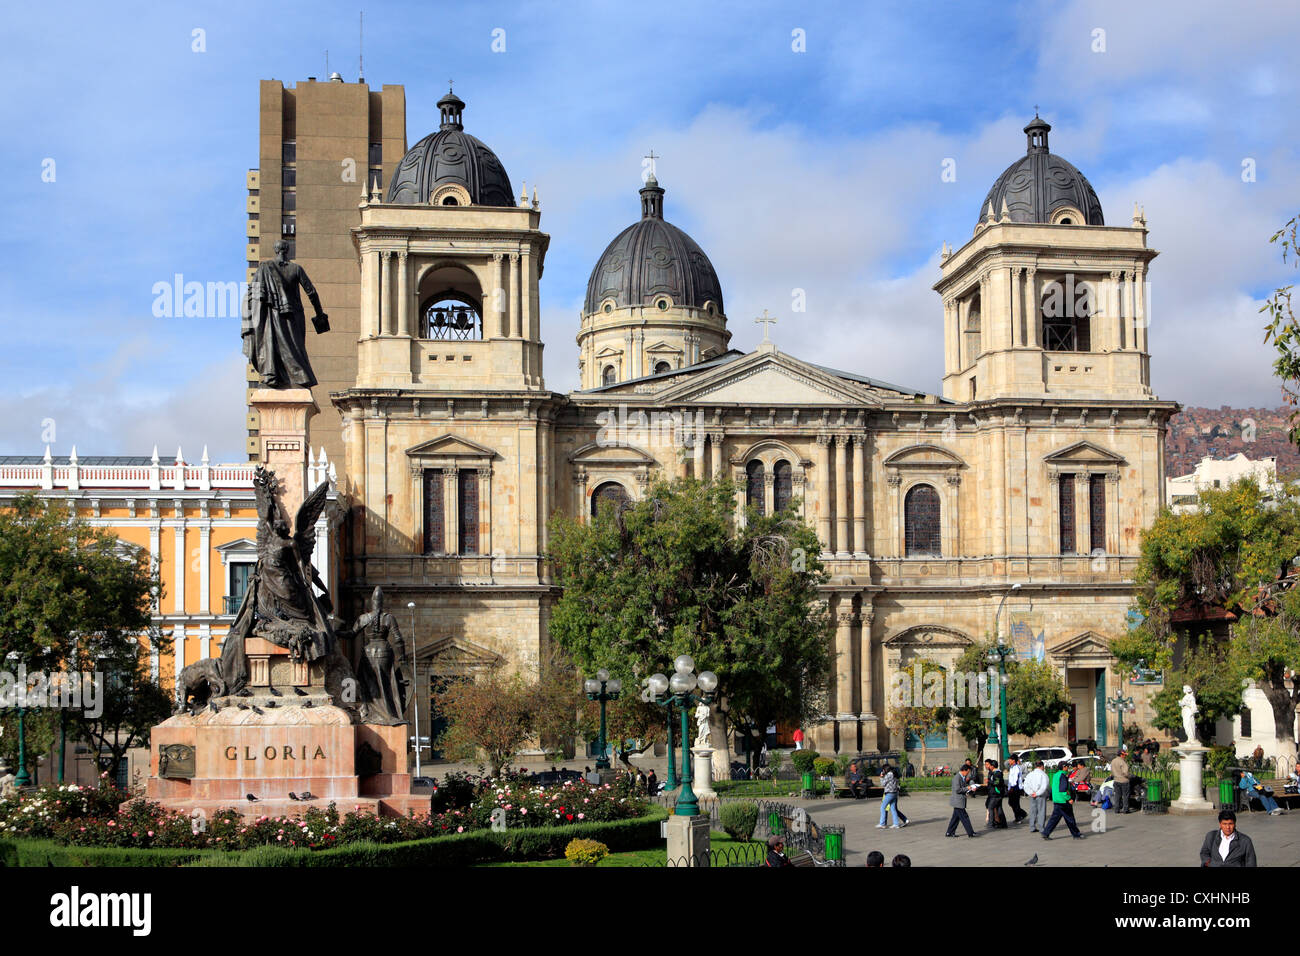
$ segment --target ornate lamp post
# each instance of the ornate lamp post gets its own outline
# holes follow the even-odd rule
[[[667,690],[670,695],[668,700],[680,710],[681,718],[682,772],[680,789],[674,811],[674,815],[692,817],[699,815],[699,803],[691,785],[692,777],[689,748],[688,709],[699,701],[711,702],[718,683],[717,675],[709,671],[702,672],[697,676],[694,672],[696,664],[690,655],[682,654],[674,662],[674,673],[670,679],[660,672],[649,677],[648,688],[651,699],[658,700]],[[700,693],[694,693],[698,687]]]
[[[611,679],[608,671],[602,668],[598,670],[595,679],[587,679],[584,683],[584,690],[589,700],[599,701],[600,707],[599,755],[596,761],[596,770],[606,770],[610,768],[610,761],[607,755],[606,722],[606,705],[608,701],[617,700],[621,694],[622,682],[618,679]]]
[[[663,788],[670,791],[675,789],[681,784],[676,774],[675,749],[673,731],[673,715],[672,711],[673,701],[671,697],[660,701],[658,697],[666,687],[666,682],[663,688],[657,691],[653,690],[650,685],[650,678],[645,678],[642,682],[644,689],[641,695],[642,701],[658,704],[666,709],[667,715],[667,774]]]
[[[1117,689],[1116,694],[1106,700],[1107,707],[1115,709],[1117,713],[1117,730],[1118,746],[1122,748],[1124,744],[1123,737],[1123,712],[1134,710],[1135,704],[1134,698],[1125,696]]]
[[[988,653],[989,664],[997,666],[999,690],[999,722],[993,723],[990,740],[998,744],[999,752],[999,766],[1005,764],[1008,753],[1008,740],[1006,710],[1006,688],[1008,680],[1006,672],[1006,658],[1015,652],[1011,647],[1002,642],[999,635],[998,643]]]
[[[419,703],[417,648],[415,625],[415,602],[408,602],[407,607],[410,613],[411,624],[412,655],[411,660],[412,698],[414,709],[414,738],[416,765],[416,777],[422,776],[421,753],[422,749],[419,716]]]
[[[18,722],[17,728],[18,738],[18,767],[14,782],[17,787],[31,786],[31,778],[26,766],[24,715],[25,717],[26,686],[17,687],[17,706],[16,710]],[[7,656],[6,660],[15,661],[19,659],[18,651],[11,651]]]

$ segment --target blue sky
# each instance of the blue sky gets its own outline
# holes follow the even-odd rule
[[[780,318],[772,337],[797,356],[932,391],[940,387],[942,306],[933,291],[940,244],[966,242],[989,184],[1024,151],[1022,128],[1037,104],[1053,126],[1051,146],[1091,178],[1110,224],[1127,224],[1134,200],[1144,204],[1158,258],[1151,267],[1153,380],[1158,395],[1188,404],[1278,405],[1257,308],[1269,289],[1295,277],[1266,239],[1295,212],[1300,169],[1295,58],[1300,22],[1291,4],[1078,3],[746,4],[391,4],[366,6],[365,79],[406,86],[410,144],[432,129],[448,77],[466,102],[465,127],[496,150],[515,182],[538,186],[550,244],[542,290],[547,385],[560,391],[576,386],[576,321],[589,270],[606,243],[638,215],[640,156],[655,149],[668,218],[689,231],[710,255],[722,280],[734,345],[748,350],[762,335],[751,319],[765,308]],[[357,79],[357,4],[39,5],[8,11],[4,31],[9,60],[0,118],[6,132],[0,165],[12,225],[1,238],[0,315],[7,346],[0,388],[0,453],[39,453],[53,421],[55,453],[118,454],[209,448],[214,461],[242,458],[243,390],[237,319],[155,319],[152,286],[178,273],[203,282],[243,277],[244,171],[256,164],[258,80],[326,78],[325,66]],[[806,290],[808,312],[790,312],[792,289]],[[956,161],[956,182],[941,181],[943,160]],[[492,52],[493,30],[505,30],[505,53]],[[192,52],[194,29],[204,30],[205,52]],[[1254,160],[1255,181],[1242,181],[1242,161]],[[806,36],[806,51],[792,50],[794,30]],[[54,160],[54,182],[42,180],[46,159]]]

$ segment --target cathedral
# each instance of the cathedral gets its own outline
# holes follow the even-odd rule
[[[916,656],[950,666],[969,644],[1000,633],[1020,656],[1049,661],[1064,676],[1072,704],[1053,739],[1115,745],[1118,729],[1106,697],[1126,691],[1138,699],[1132,723],[1150,725],[1149,692],[1116,667],[1108,642],[1126,629],[1140,534],[1164,505],[1164,435],[1176,405],[1152,394],[1143,289],[1152,251],[1141,211],[1126,225],[1109,225],[1085,175],[1049,149],[1050,126],[1035,115],[1020,154],[992,185],[964,245],[943,251],[932,328],[945,370],[939,391],[911,388],[806,361],[765,340],[749,354],[731,349],[725,290],[705,250],[670,221],[671,206],[652,169],[639,188],[639,217],[615,235],[592,269],[576,334],[582,388],[562,395],[545,387],[539,304],[548,243],[537,198],[516,191],[501,160],[464,127],[464,103],[451,92],[440,101],[441,126],[404,153],[384,191],[371,183],[351,235],[362,280],[353,382],[328,394],[338,417],[338,493],[348,507],[339,570],[346,604],[358,605],[379,584],[395,609],[413,605],[421,688],[498,663],[531,670],[549,654],[548,619],[558,591],[547,567],[547,518],[557,512],[586,519],[604,497],[638,499],[656,476],[733,479],[737,516],[794,507],[817,532],[830,578],[822,591],[834,616],[835,671],[825,715],[806,732],[822,753],[921,746],[888,726],[890,678]],[[923,742],[931,749],[966,751],[954,729]]]

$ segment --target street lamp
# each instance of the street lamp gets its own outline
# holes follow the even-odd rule
[[[416,762],[416,777],[422,776],[421,752],[422,751],[420,730],[419,713],[418,663],[416,654],[417,648],[415,626],[415,609],[416,605],[414,601],[408,602],[407,607],[410,612],[411,626],[412,656],[412,695],[414,710],[414,738]]]
[[[18,770],[14,781],[15,787],[26,787],[31,785],[31,778],[26,766],[24,715],[25,717],[26,687],[21,685],[17,690],[17,705],[18,762]],[[19,652],[11,651],[6,656],[6,660],[15,661],[19,659]]]
[[[988,657],[990,664],[997,663],[999,678],[999,693],[1000,735],[997,726],[990,717],[991,729],[990,738],[999,745],[999,766],[1006,764],[1008,750],[1008,738],[1006,716],[1006,688],[1008,681],[1006,670],[1006,659],[1013,653],[1013,649],[1004,643],[1000,630],[1000,614],[1008,596],[1012,593],[1021,589],[1021,583],[1013,583],[1008,591],[1004,593],[995,613],[995,628],[996,646],[990,650]]]
[[[1133,697],[1126,697],[1118,689],[1114,696],[1106,700],[1107,707],[1116,709],[1117,715],[1117,729],[1118,747],[1122,748],[1124,744],[1123,737],[1123,713],[1134,709],[1135,702]]]
[[[675,659],[673,676],[669,678],[659,672],[651,676],[648,685],[650,697],[657,702],[659,697],[668,691],[670,701],[678,707],[681,715],[682,761],[681,785],[673,814],[680,816],[699,816],[698,800],[691,786],[692,780],[687,719],[687,710],[699,701],[711,702],[718,684],[717,675],[707,670],[695,675],[695,663],[691,655],[683,654]]]
[[[667,689],[667,679],[661,673],[653,676],[663,680],[662,686],[653,683],[653,678],[645,678],[642,682],[643,689],[640,700],[665,707],[667,715],[667,774],[664,785],[665,790],[670,791],[676,789],[680,784],[676,771],[673,729],[673,701],[671,697],[661,701],[657,698]]]
[[[610,761],[607,755],[606,725],[606,705],[608,701],[617,700],[621,694],[622,682],[618,679],[611,679],[608,671],[602,668],[597,671],[595,679],[587,679],[584,683],[584,690],[589,700],[600,701],[599,754],[596,761],[596,770],[606,770],[610,768]]]

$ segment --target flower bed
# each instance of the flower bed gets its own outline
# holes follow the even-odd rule
[[[393,844],[491,830],[493,811],[500,810],[508,833],[633,819],[647,815],[648,804],[625,787],[574,782],[548,787],[527,785],[514,778],[494,781],[478,781],[471,791],[459,790],[460,800],[445,802],[441,812],[409,817],[379,817],[355,811],[341,816],[335,807],[306,809],[301,815],[246,819],[231,808],[200,819],[140,799],[126,803],[130,795],[107,783],[94,790],[73,785],[47,787],[0,801],[0,837],[46,839],[63,846],[138,849],[188,849],[238,852],[266,846],[320,851],[350,844]]]

